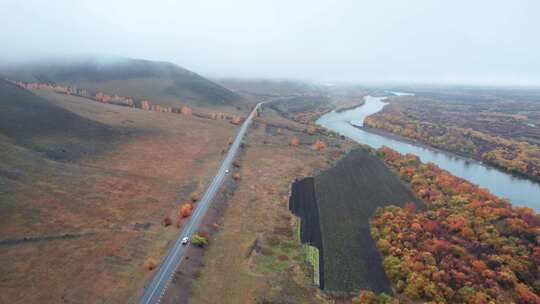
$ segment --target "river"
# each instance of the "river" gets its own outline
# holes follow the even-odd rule
[[[318,124],[358,142],[376,148],[386,146],[402,153],[411,153],[419,156],[423,162],[432,162],[455,175],[466,179],[471,182],[488,189],[497,196],[509,199],[515,205],[527,206],[540,212],[540,184],[510,174],[477,161],[457,156],[447,152],[443,152],[432,148],[414,144],[407,141],[376,134],[366,131],[355,126],[363,126],[363,122],[366,117],[380,111],[387,103],[383,102],[385,97],[366,96],[364,105],[340,113],[333,111],[322,116],[317,120]],[[396,95],[403,95],[407,93],[391,92]]]

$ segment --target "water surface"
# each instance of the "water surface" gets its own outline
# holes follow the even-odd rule
[[[423,162],[432,162],[455,175],[466,179],[471,182],[488,189],[497,196],[509,199],[513,204],[528,206],[540,212],[540,184],[507,173],[474,160],[464,158],[432,148],[417,145],[393,138],[368,132],[354,126],[363,126],[364,119],[368,116],[381,110],[386,104],[383,97],[366,96],[364,105],[356,108],[338,113],[334,111],[321,116],[317,121],[318,124],[361,143],[376,148],[386,146],[402,153],[412,153],[419,156]],[[401,95],[405,93],[391,92],[397,95]]]

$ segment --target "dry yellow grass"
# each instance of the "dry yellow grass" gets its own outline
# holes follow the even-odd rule
[[[263,124],[253,129],[247,137],[248,146],[240,171],[243,178],[228,205],[222,220],[222,227],[205,253],[203,270],[196,283],[189,303],[259,303],[264,300],[278,301],[286,299],[295,303],[320,303],[325,301],[316,288],[311,286],[311,280],[300,262],[300,244],[293,234],[295,219],[288,210],[288,188],[294,178],[309,175],[315,170],[328,166],[327,158],[307,147],[291,147],[277,135],[263,143],[266,134]],[[255,243],[262,248],[252,250]]]
[[[0,224],[3,239],[21,239],[27,236],[53,236],[68,233],[76,236],[2,246],[0,257],[0,303],[81,303],[119,303],[134,302],[151,274],[142,266],[149,257],[159,261],[178,232],[174,226],[165,227],[162,222],[166,216],[176,214],[178,202],[186,199],[192,191],[201,191],[216,171],[221,161],[221,151],[227,144],[227,138],[236,134],[236,127],[225,122],[167,113],[158,113],[97,103],[76,97],[45,92],[44,95],[58,105],[80,115],[116,127],[121,126],[130,132],[121,144],[113,146],[107,153],[85,158],[75,163],[61,163],[52,161],[0,139],[0,162],[15,172],[21,172],[22,176],[9,182],[9,192],[2,194],[3,209]]]

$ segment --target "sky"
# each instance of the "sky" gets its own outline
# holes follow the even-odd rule
[[[423,83],[540,85],[540,1],[510,0],[393,0],[366,1],[362,0],[265,0],[193,0],[189,1],[87,0],[0,0],[0,64],[89,55],[131,57],[172,62],[206,76],[221,77],[288,79],[321,82],[390,82]]]

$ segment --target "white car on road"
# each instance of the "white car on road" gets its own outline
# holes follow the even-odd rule
[[[181,242],[182,245],[184,245],[188,244],[189,240],[189,238],[188,237],[184,237]]]

